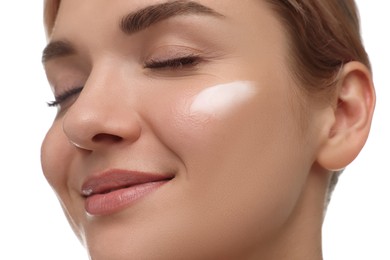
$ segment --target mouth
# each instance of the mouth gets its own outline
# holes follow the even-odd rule
[[[85,210],[91,215],[100,216],[114,214],[129,207],[142,198],[153,192],[174,178],[173,174],[159,174],[121,170],[110,170],[89,179],[82,185],[81,192],[82,195],[85,199]]]

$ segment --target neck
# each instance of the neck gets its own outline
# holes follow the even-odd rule
[[[268,242],[255,250],[261,254],[255,254],[247,259],[288,260],[299,260],[303,259],[318,260],[322,260],[322,233],[321,231],[323,219],[324,205],[326,198],[326,193],[330,179],[330,175],[327,171],[319,169],[315,169],[309,174],[299,199],[293,211],[288,220],[282,228],[279,234],[275,235],[273,239],[269,239]]]

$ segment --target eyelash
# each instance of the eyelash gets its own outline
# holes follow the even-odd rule
[[[169,69],[174,70],[193,67],[197,65],[201,62],[201,58],[199,56],[193,55],[187,55],[189,56],[184,56],[182,57],[164,60],[153,60],[147,61],[144,66],[144,68],[151,69]]]
[[[201,62],[201,57],[194,55],[189,55],[182,57],[164,60],[152,60],[145,62],[144,68],[151,69],[165,69],[176,70],[184,68],[188,68],[193,67],[197,65]],[[78,87],[66,91],[60,95],[56,96],[54,101],[47,102],[48,107],[58,107],[69,98],[80,93],[84,87]]]
[[[56,96],[54,101],[47,102],[47,105],[50,107],[57,107],[67,100],[69,98],[80,93],[82,91],[83,87],[78,87],[68,90],[61,94]]]

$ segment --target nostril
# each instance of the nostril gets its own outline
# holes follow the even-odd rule
[[[119,136],[110,134],[101,133],[96,135],[92,138],[92,141],[97,142],[109,142],[116,143],[122,141],[123,138]]]

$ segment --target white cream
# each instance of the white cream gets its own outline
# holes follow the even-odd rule
[[[190,114],[194,116],[199,115],[199,114],[217,118],[226,116],[228,114],[238,106],[244,103],[249,99],[255,94],[255,87],[253,83],[248,81],[236,81],[230,83],[222,84],[210,87],[203,90],[198,94],[195,97],[190,107]]]

